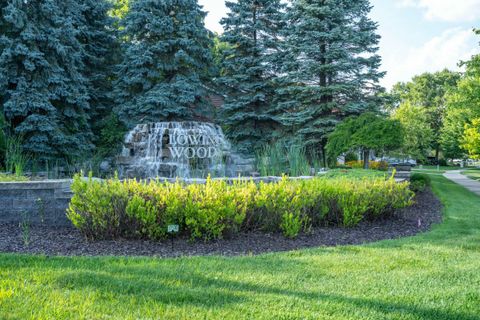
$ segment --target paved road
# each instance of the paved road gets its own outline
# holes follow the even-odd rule
[[[480,195],[480,182],[469,178],[466,176],[461,174],[461,170],[457,170],[453,171],[447,171],[444,175],[446,178],[458,184],[479,195]]]

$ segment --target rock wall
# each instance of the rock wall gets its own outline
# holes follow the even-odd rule
[[[0,223],[20,223],[26,220],[33,224],[44,224],[52,226],[59,226],[72,225],[66,216],[66,211],[72,195],[70,188],[71,180],[48,180],[50,181],[26,182],[10,182],[0,183]]]
[[[188,121],[186,122],[164,122],[139,124],[125,136],[122,153],[117,157],[115,166],[118,170],[120,177],[125,178],[150,178],[161,177],[174,178],[178,177],[183,178],[205,177],[209,174],[216,177],[229,176],[235,177],[239,175],[246,176],[251,175],[255,168],[255,159],[242,157],[234,152],[230,143],[226,138],[220,126],[211,123]]]

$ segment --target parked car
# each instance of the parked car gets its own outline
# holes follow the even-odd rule
[[[383,161],[387,162],[390,166],[394,167],[401,166],[408,166],[413,167],[417,166],[417,161],[413,159],[409,158],[404,159],[396,158],[384,157],[376,160],[379,161]]]

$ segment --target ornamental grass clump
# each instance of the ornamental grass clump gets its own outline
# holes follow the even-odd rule
[[[108,180],[100,180],[75,175],[72,187],[74,194],[68,210],[68,218],[88,239],[127,238],[160,240],[168,237],[168,225],[178,225],[180,230],[178,235],[196,239],[211,240],[238,233],[255,231],[269,233],[282,232],[286,237],[295,238],[300,232],[309,232],[312,227],[335,225],[351,227],[367,219],[373,219],[390,214],[396,209],[410,205],[413,195],[408,183],[396,183],[393,178],[386,180],[381,178],[359,179],[338,178],[330,179],[317,178],[306,180],[290,180],[285,177],[279,182],[258,184],[248,180],[237,181],[230,184],[225,181],[208,179],[205,184],[185,184],[179,181],[175,183],[152,181],[120,180],[116,178]]]

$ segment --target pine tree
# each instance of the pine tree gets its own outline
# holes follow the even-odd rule
[[[130,3],[130,9],[123,21],[124,29],[124,37],[127,41],[124,59],[119,69],[119,79],[116,85],[117,111],[122,121],[130,126],[138,122],[168,120],[186,120],[201,116],[208,104],[204,85],[206,81],[204,77],[211,65],[212,61],[211,49],[212,45],[210,34],[204,26],[204,19],[206,15],[201,9],[196,0],[135,0]]]
[[[24,150],[37,159],[66,158],[77,157],[91,150],[91,132],[89,128],[87,112],[89,108],[86,80],[81,72],[83,68],[82,59],[83,49],[78,39],[72,14],[78,10],[76,1],[42,0],[12,0],[7,3],[3,0],[0,21],[2,32],[0,39],[0,99],[5,116],[14,134],[22,136],[24,143]]]
[[[384,74],[378,71],[381,60],[377,54],[379,37],[376,33],[377,25],[368,18],[371,7],[368,0],[293,0],[288,11],[288,23],[284,33],[285,43],[282,75],[279,82],[281,87],[277,92],[277,105],[281,113],[283,123],[291,135],[296,136],[313,154],[323,150],[329,134],[338,122],[346,116],[358,114],[375,107],[375,95],[380,89],[378,81]]]
[[[275,90],[274,80],[278,69],[278,47],[280,43],[280,32],[283,26],[285,5],[279,0],[240,0],[236,2],[226,2],[227,7],[230,11],[227,17],[221,21],[225,31],[220,40],[228,44],[223,53],[223,60],[221,64],[221,76],[217,82],[225,89],[226,100],[222,110],[222,121],[230,138],[236,142],[240,151],[250,152],[263,144],[271,141],[276,131],[279,127],[279,123],[275,116],[272,103]]]
[[[90,123],[94,134],[94,141],[97,146],[104,147],[101,134],[102,129],[111,122],[114,103],[113,89],[114,67],[120,62],[121,54],[117,39],[115,25],[117,20],[108,15],[113,6],[106,0],[79,0],[81,12],[77,17],[78,19],[78,38],[84,49],[83,61],[84,67],[82,72],[88,82],[88,86],[90,110],[89,114],[91,119]]]

